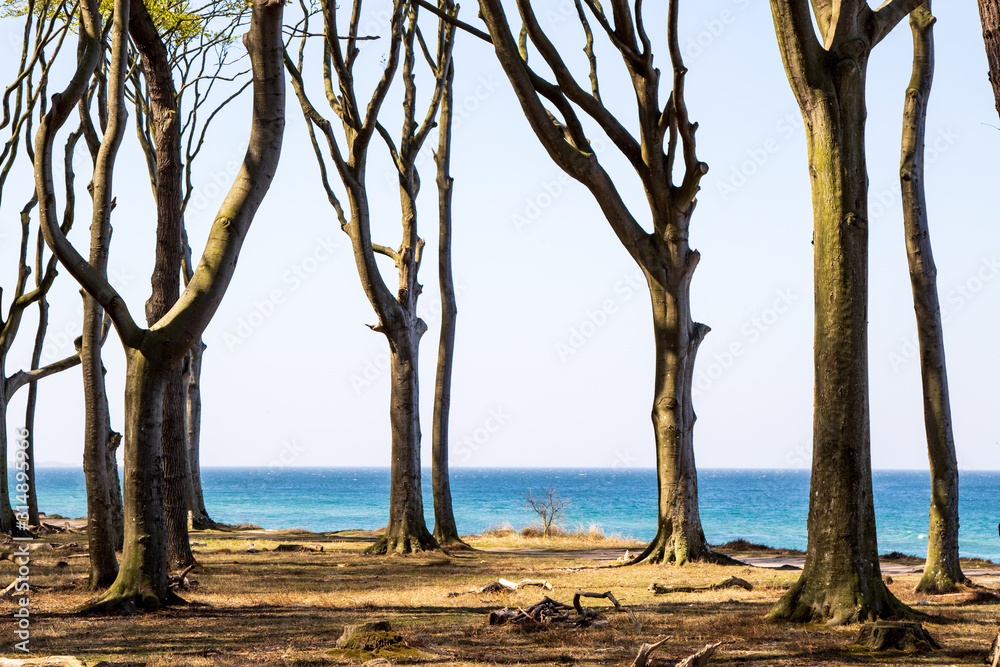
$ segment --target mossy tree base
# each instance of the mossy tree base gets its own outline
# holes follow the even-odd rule
[[[794,622],[816,622],[825,621],[830,625],[840,625],[879,620],[922,619],[925,615],[910,608],[897,599],[879,579],[872,594],[866,595],[859,589],[847,585],[827,586],[812,583],[812,579],[804,575],[796,583],[774,606],[767,615],[768,620],[786,620]]]
[[[633,565],[645,562],[653,564],[670,563],[681,565],[691,562],[702,562],[723,565],[745,565],[741,562],[721,553],[713,552],[701,533],[693,538],[679,534],[673,534],[661,529],[643,552],[624,565]]]
[[[171,591],[159,597],[146,587],[124,591],[112,587],[102,596],[87,602],[73,611],[80,615],[99,615],[132,614],[143,611],[150,612],[158,611],[161,607],[188,605],[187,601]]]
[[[399,554],[403,555],[428,551],[440,550],[440,546],[435,538],[427,530],[412,533],[403,531],[396,533],[388,533],[379,537],[375,543],[364,551],[364,555],[384,555]]]

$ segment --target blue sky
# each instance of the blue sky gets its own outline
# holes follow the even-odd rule
[[[460,34],[456,57],[455,202],[455,261],[459,314],[452,422],[452,464],[474,466],[652,466],[654,458],[650,418],[653,353],[650,308],[644,283],[587,191],[553,166],[530,131],[488,45]],[[812,216],[802,123],[780,61],[767,2],[704,0],[682,3],[682,47],[688,67],[688,111],[700,123],[698,156],[710,165],[691,227],[691,242],[703,255],[691,289],[694,317],[713,328],[700,351],[696,373],[696,455],[699,467],[805,467],[809,462],[812,406]],[[277,179],[249,234],[232,287],[205,337],[203,465],[389,465],[388,352],[384,338],[363,326],[376,320],[359,284],[349,246],[321,189],[297,103],[290,95],[285,147]],[[928,204],[943,307],[956,441],[963,469],[1000,469],[999,430],[993,415],[999,400],[1000,357],[993,339],[1000,326],[1000,235],[994,203],[1000,138],[976,8],[965,3],[937,3],[937,68],[928,121]],[[924,469],[926,460],[914,320],[904,251],[897,171],[903,94],[910,75],[911,40],[904,24],[877,47],[870,63],[867,141],[871,192],[870,363],[873,466]],[[119,165],[111,275],[137,317],[149,293],[154,219],[149,185],[131,129]],[[197,191],[188,222],[193,243],[200,245],[246,143],[247,106],[238,104],[225,113],[196,172]],[[35,441],[42,461],[79,462],[82,448],[82,399],[77,372],[45,381]],[[428,172],[420,202],[422,235],[427,239],[421,311],[430,328],[422,341],[422,426],[429,454],[439,303],[436,278],[436,194]],[[395,246],[399,241],[396,181],[381,144],[374,144],[368,173],[376,241]],[[77,286],[63,274],[52,296],[51,360],[69,352],[80,325]],[[12,288],[17,216],[31,185],[27,172],[14,178],[0,210],[0,284]],[[543,24],[583,78],[586,64],[572,3],[538,3]],[[628,124],[631,94],[620,61],[599,49],[603,96]],[[634,174],[608,145],[599,154],[641,220],[646,208]],[[114,422],[121,429],[124,360],[114,338],[105,347]],[[17,23],[0,21],[0,72],[9,80]],[[359,68],[369,79],[377,73],[384,48],[376,41],[364,44]],[[35,321],[29,316],[7,371],[27,362]],[[646,17],[665,70],[662,7]],[[375,32],[390,0],[371,3],[364,24]],[[24,394],[11,406],[8,428],[20,427]],[[70,237],[83,249],[88,229],[82,220]],[[474,4],[467,6],[463,18],[475,24]],[[387,110],[398,107],[398,90],[387,100]]]

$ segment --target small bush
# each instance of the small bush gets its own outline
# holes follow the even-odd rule
[[[510,522],[506,522],[499,525],[490,525],[482,534],[482,536],[500,538],[509,537],[515,534],[516,532],[513,526]]]

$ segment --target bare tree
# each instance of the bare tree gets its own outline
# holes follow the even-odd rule
[[[911,13],[910,22],[914,45],[913,68],[905,99],[900,174],[906,248],[918,330],[925,425],[930,465],[931,497],[927,553],[923,577],[915,589],[922,593],[939,594],[953,592],[965,578],[959,562],[959,475],[952,425],[941,313],[936,280],[937,272],[932,254],[924,185],[924,151],[927,106],[932,86],[934,66],[933,18],[930,0]]]
[[[45,240],[63,265],[108,312],[126,352],[125,432],[124,436],[126,537],[117,579],[103,595],[85,607],[89,612],[140,608],[153,609],[178,599],[167,586],[167,559],[161,463],[163,397],[170,374],[204,330],[217,309],[232,278],[240,248],[256,212],[272,180],[280,153],[284,124],[284,83],[281,65],[281,26],[283,3],[278,0],[254,0],[250,30],[244,39],[254,72],[254,101],[249,146],[243,164],[212,226],[201,262],[180,298],[161,319],[146,330],[137,325],[121,296],[72,246],[58,227],[52,185],[52,148],[54,136],[84,93],[101,57],[101,26],[97,0],[86,0],[80,4],[80,56],[78,69],[62,94],[53,97],[51,107],[41,123],[36,137],[35,176]],[[108,94],[113,108],[124,108],[125,46],[130,9],[129,0],[115,0],[112,34],[112,63]],[[96,169],[94,185],[95,207],[111,209],[111,168]]]
[[[435,520],[433,535],[442,547],[463,548],[468,546],[460,539],[453,511],[449,467],[449,425],[455,345],[457,310],[456,294],[452,269],[452,202],[453,180],[450,171],[453,112],[454,62],[452,58],[447,72],[440,104],[438,148],[436,153],[439,218],[438,257],[438,276],[441,301],[441,317],[432,432],[432,489]],[[454,14],[456,9],[448,2],[442,6],[447,13]],[[439,30],[443,30],[447,24],[442,22]]]
[[[589,87],[581,86],[543,30],[529,0],[517,0],[523,25],[519,44],[514,38],[499,0],[480,0],[481,13],[498,57],[534,133],[555,163],[590,190],[619,240],[644,273],[651,295],[656,359],[652,411],[658,474],[658,515],[656,536],[635,561],[671,561],[681,565],[692,560],[730,561],[711,550],[704,536],[699,516],[693,434],[695,415],[691,398],[695,353],[710,328],[691,319],[690,283],[701,256],[688,245],[689,228],[702,178],[709,167],[696,156],[695,124],[690,120],[685,101],[685,67],[678,42],[678,0],[670,0],[667,7],[667,46],[672,67],[671,90],[662,104],[660,72],[654,65],[653,45],[646,31],[641,2],[633,7],[623,0],[614,0],[610,18],[597,0],[576,0],[590,71]],[[622,59],[635,94],[637,125],[630,131],[607,107],[601,96],[592,20]],[[647,211],[632,213],[613,179],[604,169],[578,115],[580,111],[596,124],[634,169],[650,206]],[[545,79],[527,65],[529,42],[555,76],[554,82]],[[652,231],[645,230],[636,218],[641,215],[652,220]]]
[[[789,82],[805,119],[813,195],[815,311],[813,452],[806,563],[800,579],[770,611],[771,617],[802,621],[825,619],[838,623],[908,614],[908,609],[893,596],[882,580],[878,561],[871,474],[867,340],[868,184],[865,149],[865,74],[871,51],[899,21],[921,4],[920,0],[890,0],[874,11],[862,0],[812,0],[791,0],[770,0],[778,42]]]
[[[386,534],[369,550],[373,553],[405,553],[439,547],[425,524],[421,492],[418,354],[419,342],[427,327],[415,310],[422,287],[417,280],[425,241],[418,236],[416,203],[420,182],[415,162],[433,127],[450,68],[454,29],[450,26],[439,29],[436,54],[431,54],[419,30],[417,5],[401,0],[395,0],[385,67],[364,112],[357,102],[354,73],[357,57],[362,0],[354,0],[346,38],[339,37],[335,3],[323,0],[321,7],[324,23],[324,60],[323,79],[329,105],[344,127],[343,139],[338,139],[330,121],[323,117],[308,99],[302,78],[308,32],[308,9],[302,4],[306,16],[300,29],[303,36],[296,63],[286,53],[286,65],[292,76],[292,83],[306,119],[326,192],[343,229],[350,237],[362,286],[379,320],[370,328],[386,336],[390,349],[390,419],[392,435],[392,455],[389,522]],[[387,145],[398,175],[402,220],[402,240],[396,248],[373,243],[365,172],[371,139],[377,131]],[[403,62],[402,129],[397,140],[379,121],[380,110],[395,77],[401,54]],[[434,88],[421,123],[417,118],[416,53],[417,43],[435,78]],[[316,136],[319,127],[348,198],[346,210],[329,182],[326,161]],[[397,271],[399,288],[393,295],[377,265],[376,254],[390,258]],[[341,151],[340,142],[346,143],[346,151]]]
[[[40,319],[44,320],[46,311],[45,297],[56,276],[55,259],[44,260],[40,251],[35,252],[35,289],[28,291],[28,280],[32,273],[28,250],[31,238],[31,214],[37,202],[33,194],[20,213],[21,232],[16,284],[5,318],[0,314],[0,531],[9,533],[24,529],[38,518],[34,471],[34,425],[26,429],[27,452],[24,460],[18,460],[17,481],[22,502],[28,509],[24,516],[15,518],[10,501],[7,471],[7,411],[10,399],[22,387],[30,384],[32,394],[37,380],[78,364],[80,358],[76,355],[39,369],[40,358],[35,353],[29,370],[6,375],[8,356],[19,330],[25,311],[36,302],[40,304]],[[29,137],[34,113],[44,113],[46,86],[50,70],[64,43],[69,26],[65,3],[29,3],[22,9],[25,22],[16,77],[3,91],[0,130],[10,131],[0,153],[0,202],[2,202],[9,178],[20,154],[22,137],[26,158],[33,158]],[[67,201],[72,203],[74,178],[71,159],[72,149],[79,137],[79,132],[74,132],[67,139],[65,175]],[[64,222],[67,232],[72,223],[72,207],[70,203]]]
[[[535,497],[530,489],[523,496],[525,506],[537,515],[543,527],[543,537],[548,537],[552,527],[558,524],[559,517],[563,514],[570,503],[570,499],[561,497],[558,491],[551,487]]]

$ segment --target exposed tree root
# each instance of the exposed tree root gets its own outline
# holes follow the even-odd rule
[[[882,651],[894,649],[910,652],[925,652],[940,649],[941,645],[918,623],[912,622],[892,622],[881,621],[872,623],[864,623],[854,643],[873,651]]]
[[[727,566],[742,566],[746,564],[719,552],[714,552],[702,536],[692,541],[685,538],[681,535],[667,535],[661,530],[640,554],[619,566],[628,566],[646,562],[653,564],[668,563],[683,565],[689,562],[702,562]]]
[[[720,589],[738,587],[747,590],[753,590],[753,586],[749,582],[737,577],[730,577],[720,583],[706,586],[667,586],[654,582],[647,588],[655,595],[711,591]]]
[[[424,530],[422,535],[405,533],[397,535],[384,534],[371,546],[366,549],[362,554],[367,555],[409,554],[424,551],[440,550],[440,546],[430,533]]]
[[[895,597],[879,578],[876,593],[867,597],[859,591],[852,590],[849,584],[822,587],[810,586],[808,577],[803,575],[772,608],[766,616],[771,620],[786,620],[794,622],[812,622],[825,621],[830,625],[839,625],[878,620],[917,620],[927,618],[925,614],[910,608]]]
[[[73,613],[81,615],[98,615],[133,614],[142,611],[156,611],[165,606],[180,606],[185,605],[189,603],[172,591],[167,591],[163,596],[158,596],[150,590],[148,586],[130,587],[120,586],[113,587],[97,598],[89,601],[73,610]]]

